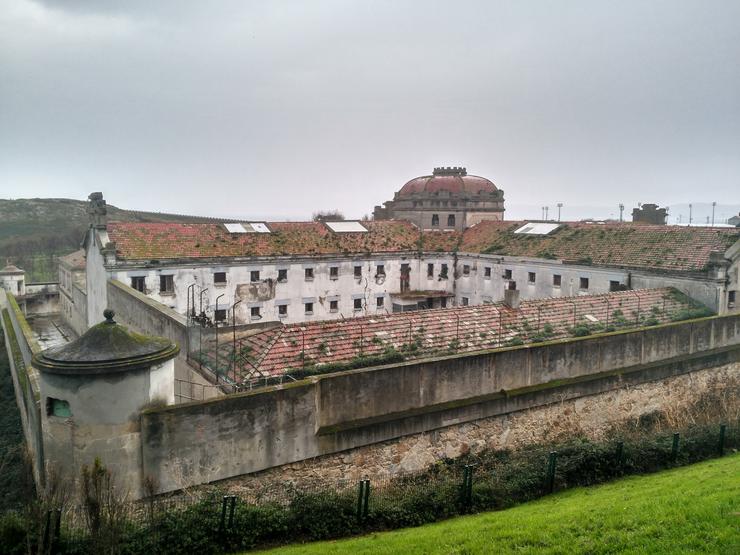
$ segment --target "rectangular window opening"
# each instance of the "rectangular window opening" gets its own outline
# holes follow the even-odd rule
[[[484,267],[484,278],[487,279],[491,279],[492,272],[492,268],[490,267]]]
[[[312,315],[313,313],[313,302],[308,302],[304,304],[304,311],[306,315]]]
[[[174,293],[174,275],[160,275],[160,293],[170,294]]]
[[[261,318],[260,307],[251,307],[250,311],[250,315],[252,319],[259,319]]]
[[[354,267],[354,277],[359,279],[360,278],[362,277],[362,266],[357,265],[355,266]]]
[[[278,273],[277,281],[281,283],[284,283],[288,281],[288,270],[286,269],[280,269],[279,268]]]
[[[339,301],[337,300],[331,300],[330,303],[330,312],[336,313],[337,311],[338,313],[338,305]]]
[[[432,263],[428,264],[427,265],[427,277],[429,278],[433,278],[434,274],[434,264]]]
[[[534,272],[528,272],[528,283],[530,284],[534,284],[536,281],[536,273]]]
[[[145,277],[132,277],[131,280],[131,287],[136,290],[142,293],[145,293]]]
[[[329,270],[330,279],[335,280],[337,280],[339,276],[339,267],[335,266],[331,266]]]
[[[504,272],[504,279],[511,280],[512,278],[512,270],[510,269],[505,269]]]
[[[377,265],[376,270],[376,277],[383,276],[385,276],[385,270],[384,265]]]
[[[226,276],[226,272],[215,272],[213,275],[213,280],[214,284],[225,284],[227,281]]]
[[[312,268],[305,268],[304,272],[306,281],[310,281],[314,279],[314,269]]]
[[[283,317],[287,316],[288,312],[288,305],[282,304],[284,305],[278,305],[278,316]]]
[[[580,289],[585,290],[589,289],[589,278],[583,277],[582,278],[581,276],[579,286],[580,284]]]
[[[557,274],[553,274],[553,286],[556,287],[561,287],[562,277],[561,275]]]
[[[68,401],[47,397],[46,404],[46,408],[47,416],[54,416],[58,417],[67,418],[72,416],[71,410]]]
[[[357,311],[362,310],[362,299],[354,299],[353,302],[354,310]]]
[[[384,308],[384,297],[377,297],[376,300],[376,308],[380,309],[383,308]]]
[[[250,274],[250,280],[252,283],[261,281],[260,280],[260,272],[258,271],[251,271]]]
[[[469,276],[470,274],[470,265],[463,265],[463,275],[465,276]]]

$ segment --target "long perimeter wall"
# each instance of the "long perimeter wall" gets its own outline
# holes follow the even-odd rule
[[[740,359],[740,316],[732,315],[664,325],[646,329],[483,352],[331,374],[251,393],[232,395],[221,399],[146,410],[141,417],[143,475],[152,477],[162,492],[245,474],[397,438],[518,411],[732,363]]]

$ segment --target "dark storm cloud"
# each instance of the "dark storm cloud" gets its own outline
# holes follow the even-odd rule
[[[735,30],[740,11],[738,2],[247,2],[120,2],[7,0],[0,7],[0,197],[84,196],[92,190],[102,190],[110,202],[121,206],[182,212],[301,218],[320,208],[339,208],[357,217],[391,196],[405,180],[441,164],[465,164],[472,173],[490,177],[506,191],[508,206],[564,203],[599,206],[652,201],[664,204],[706,201],[737,202],[740,179],[740,65],[740,34]]]

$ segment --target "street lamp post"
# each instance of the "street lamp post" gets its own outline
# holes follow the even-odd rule
[[[563,203],[557,203],[558,213],[558,220],[556,221],[560,222],[561,220],[561,209],[563,205]]]

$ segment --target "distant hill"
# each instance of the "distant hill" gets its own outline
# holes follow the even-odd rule
[[[30,282],[56,281],[56,257],[78,249],[88,226],[87,202],[69,199],[20,199],[12,200],[0,199],[0,267],[5,266],[5,259],[10,259],[18,266],[26,270]],[[149,212],[129,211],[108,204],[108,215],[110,221],[137,221],[146,222],[159,221],[192,222],[221,221],[215,218]]]

